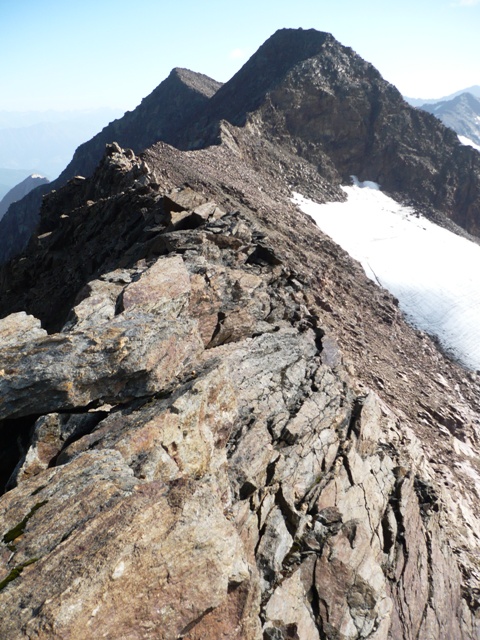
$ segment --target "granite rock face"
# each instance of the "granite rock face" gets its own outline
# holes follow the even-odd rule
[[[231,125],[223,125],[223,144],[203,151],[182,152],[159,143],[141,158],[113,144],[93,178],[72,183],[45,200],[41,231],[25,257],[12,262],[3,275],[6,289],[0,331],[2,343],[0,427],[4,492],[0,499],[0,636],[11,639],[78,638],[279,640],[436,638],[471,639],[480,637],[478,614],[480,588],[478,494],[479,472],[480,377],[444,359],[430,339],[405,324],[393,298],[365,278],[363,271],[296,209],[282,180],[250,163],[250,141]],[[31,272],[38,274],[36,288],[24,285]]]

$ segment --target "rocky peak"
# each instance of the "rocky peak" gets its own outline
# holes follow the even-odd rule
[[[330,34],[319,32],[315,30],[291,29],[281,29],[269,38],[230,81],[225,84],[209,104],[207,109],[209,118],[221,118],[229,120],[233,124],[241,126],[245,124],[247,114],[259,108],[264,101],[267,93],[282,81],[287,73],[296,65],[307,59],[317,55],[321,52],[327,43],[334,40]]]
[[[105,145],[114,141],[125,147],[132,148],[136,153],[161,140],[171,143],[175,140],[177,134],[218,89],[221,84],[202,74],[183,69],[175,68],[166,79],[147,96],[135,110],[128,112],[121,118],[112,122],[91,140],[78,148],[71,162],[59,177],[59,185],[76,175],[90,176],[104,154]]]
[[[105,152],[105,145],[117,141],[125,147],[140,151],[160,140],[174,142],[178,134],[221,85],[207,76],[183,69],[174,69],[170,74],[135,110],[125,113],[123,117],[112,122],[94,137],[77,148],[72,160],[59,177],[48,186],[33,191],[26,197],[10,208],[1,224],[0,243],[0,263],[4,263],[24,249],[40,219],[39,214],[43,196],[50,191],[58,188],[77,175],[90,176],[97,166]]]
[[[414,203],[435,219],[448,218],[472,234],[480,235],[480,156],[472,149],[461,146],[454,133],[429,115],[411,107],[405,102],[396,88],[384,80],[375,68],[328,34],[301,30],[282,30],[273,35],[233,78],[222,87],[205,106],[203,115],[183,137],[182,146],[200,148],[218,140],[219,122],[223,119],[248,130],[256,130],[263,137],[302,157],[319,168],[319,172],[335,184],[348,183],[351,175],[378,182],[387,191],[399,199]]]

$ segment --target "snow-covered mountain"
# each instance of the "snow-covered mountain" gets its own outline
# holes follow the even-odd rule
[[[477,97],[471,93],[465,92],[449,100],[440,101],[435,103],[423,104],[420,108],[434,115],[457,133],[462,144],[469,145],[480,150],[480,95]]]
[[[297,194],[294,198],[304,212],[310,215],[318,226],[360,263],[369,277],[385,288],[397,298],[401,309],[414,326],[438,338],[444,350],[464,365],[474,370],[480,370],[480,246],[473,242],[431,222],[411,208],[403,206],[384,194],[376,183],[354,181],[354,185],[342,187],[348,197],[347,201],[320,205]]]
[[[449,101],[464,93],[469,93],[475,97],[480,98],[480,85],[473,85],[473,86],[460,90],[449,95],[434,99],[414,98],[404,96],[404,98],[407,102],[413,106],[417,107],[421,107],[426,104],[435,104],[440,102]]]

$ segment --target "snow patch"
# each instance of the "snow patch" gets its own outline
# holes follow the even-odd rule
[[[462,145],[466,146],[470,146],[474,148],[479,151],[480,151],[480,145],[478,145],[468,138],[464,136],[458,135],[458,138]]]
[[[359,181],[357,177],[356,176],[352,176],[352,180],[354,185],[360,188],[368,188],[376,190],[380,190],[380,186],[378,183],[370,181],[362,181],[364,182]]]
[[[480,246],[438,226],[418,214],[411,208],[402,206],[381,192],[375,182],[372,187],[354,180],[354,186],[342,187],[348,197],[347,202],[319,205],[294,192],[293,199],[305,213],[309,214],[323,231],[361,263],[367,275],[398,298],[402,311],[414,326],[438,337],[444,348],[449,351],[464,365],[475,370],[480,370]]]

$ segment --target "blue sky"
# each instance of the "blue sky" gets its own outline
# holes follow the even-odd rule
[[[82,109],[108,106],[131,110],[165,78],[174,66],[186,67],[223,81],[227,81],[273,32],[282,27],[314,28],[329,32],[378,68],[384,77],[397,86],[405,96],[431,98],[440,97],[480,82],[480,56],[478,42],[480,30],[480,0],[275,0],[244,0],[230,4],[220,0],[180,0],[176,2],[159,0],[0,0],[0,110],[21,111],[55,109]]]

